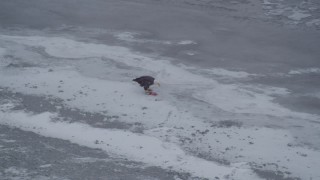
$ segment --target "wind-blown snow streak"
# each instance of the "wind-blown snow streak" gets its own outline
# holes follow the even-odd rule
[[[5,63],[3,56],[5,54],[6,50],[6,49],[0,47],[0,67],[6,64]]]
[[[5,49],[0,47],[0,56],[4,56],[2,55],[4,54],[6,50]]]
[[[134,53],[128,49],[124,47],[116,46],[110,46],[102,44],[85,43],[59,37],[47,37],[31,36],[27,37],[21,36],[12,36],[0,35],[1,39],[18,43],[26,45],[40,47],[44,47],[46,52],[50,55],[55,57],[64,58],[83,58],[104,57],[116,60],[117,62],[121,62],[133,67],[141,68],[142,67],[149,70],[160,73],[163,71],[170,72],[173,76],[169,80],[175,80],[175,82],[187,81],[190,82],[190,80],[195,81],[199,81],[203,80],[202,78],[191,74],[180,68],[175,67],[170,65],[169,61],[154,61],[157,59],[156,57],[152,58],[138,53]]]
[[[169,45],[174,44],[170,41],[166,41],[154,40],[146,39],[136,38],[135,36],[141,35],[138,33],[126,32],[122,32],[120,33],[115,33],[114,36],[115,37],[119,40],[131,43],[145,43],[160,44],[164,44]]]
[[[256,179],[251,170],[242,168],[235,164],[233,167],[221,166],[209,161],[190,156],[186,154],[175,144],[163,142],[156,138],[124,131],[100,129],[98,128],[93,128],[85,124],[76,123],[52,122],[49,120],[55,115],[50,113],[45,113],[33,116],[22,112],[8,113],[4,113],[0,112],[0,123],[36,133],[48,137],[52,137],[67,140],[77,144],[89,147],[102,149],[112,154],[128,158],[146,163],[150,165],[160,166],[167,169],[170,169],[181,172],[187,172],[192,174],[195,176],[213,179],[216,177],[223,178],[227,176],[231,176],[242,177],[239,179]]]
[[[308,68],[306,69],[298,69],[289,71],[289,73],[287,74],[292,75],[298,75],[303,74],[316,73],[320,74],[320,68]]]
[[[258,76],[255,74],[250,74],[246,72],[242,71],[232,71],[221,68],[202,69],[200,69],[193,67],[186,66],[182,64],[179,64],[180,67],[186,69],[190,70],[194,72],[197,72],[202,73],[200,72],[207,74],[216,76],[220,77],[233,78],[237,79],[238,78],[247,78],[251,76]]]

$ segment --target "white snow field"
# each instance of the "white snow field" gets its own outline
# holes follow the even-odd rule
[[[0,179],[128,179],[227,180],[313,180],[320,179],[320,100],[318,79],[320,75],[319,52],[317,48],[320,36],[316,22],[318,5],[316,1],[288,1],[269,0],[253,1],[249,0],[221,1],[165,0],[157,1],[137,0],[107,1],[95,0],[90,3],[84,0],[63,2],[34,0],[20,4],[15,0],[0,2]],[[161,85],[151,87],[159,96],[144,95],[143,88],[131,80],[142,75],[152,75]]]
[[[250,90],[250,86],[242,87],[235,84],[229,85],[219,83],[214,80],[191,73],[185,68],[173,65],[167,60],[154,60],[151,55],[133,52],[129,48],[82,42],[60,37],[22,36],[16,36],[0,35],[4,49],[8,51],[15,51],[14,46],[41,47],[48,56],[61,59],[62,62],[50,62],[51,60],[35,62],[30,58],[29,63],[39,63],[40,67],[8,68],[1,67],[1,75],[0,84],[15,92],[33,95],[51,96],[67,100],[63,102],[68,106],[92,112],[102,112],[106,110],[112,115],[121,116],[120,121],[128,123],[142,123],[146,129],[142,135],[123,130],[113,130],[97,128],[81,123],[51,122],[56,114],[46,113],[35,115],[24,112],[7,111],[1,112],[1,124],[16,127],[42,135],[66,140],[85,146],[102,149],[117,156],[122,156],[132,160],[181,172],[189,172],[192,176],[211,179],[227,177],[237,179],[259,179],[251,169],[249,164],[278,164],[279,170],[291,172],[293,176],[307,178],[320,177],[320,173],[316,170],[320,165],[320,152],[297,144],[294,133],[282,128],[252,127],[215,127],[211,124],[219,121],[219,115],[205,118],[197,117],[192,109],[188,109],[189,104],[199,100],[227,112],[250,115],[239,115],[239,119],[246,118],[251,120],[250,113],[256,118],[262,118],[266,121],[272,121],[275,117],[284,122],[288,121],[294,125],[296,121],[313,121],[317,121],[320,116],[294,112],[273,102],[273,95],[284,95],[288,93],[285,89],[280,89],[269,87],[256,87]],[[155,75],[163,85],[155,89],[160,95],[156,97],[144,95],[140,87],[131,82],[132,77],[138,76],[142,72],[148,72]],[[204,132],[201,141],[179,145],[181,138],[191,136],[195,126],[198,132]],[[188,148],[191,152],[197,149],[215,159],[224,159],[231,164],[222,165],[209,159],[196,157],[195,153],[185,152]],[[181,102],[170,94],[178,93],[196,99],[186,102]],[[131,69],[129,74],[120,74],[125,70],[109,64],[111,63],[122,64]],[[102,78],[95,75],[95,71],[101,71]],[[50,68],[40,66],[47,63],[51,64]],[[179,88],[171,87],[176,84],[180,84]],[[310,124],[310,129],[315,128]],[[209,107],[206,111],[210,112]]]

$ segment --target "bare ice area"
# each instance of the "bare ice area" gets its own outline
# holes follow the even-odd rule
[[[306,26],[314,27],[318,29],[320,24],[318,23],[320,19],[319,2],[315,0],[305,1],[295,0],[297,1],[285,0],[263,0],[263,7],[267,15],[271,15],[273,17],[271,18],[276,18],[283,22],[284,23],[290,24],[294,24],[294,25],[298,24]]]
[[[292,2],[272,0],[257,1],[245,0],[225,1],[163,0],[159,1],[147,0],[118,1],[86,0],[60,2],[31,0],[27,2],[12,0],[0,2],[0,179],[117,179],[214,180],[221,179],[232,180],[313,180],[320,179],[320,133],[320,99],[319,88],[320,68],[319,59],[320,35],[314,26],[304,26],[316,21],[318,4],[312,1],[296,1]],[[159,96],[147,96],[132,79],[143,75],[153,76],[160,83],[160,87],[151,87]]]

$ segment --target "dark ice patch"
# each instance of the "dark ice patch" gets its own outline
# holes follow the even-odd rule
[[[10,63],[5,67],[12,68],[20,68],[31,67],[35,67],[35,65],[30,63],[22,62],[17,63],[19,62],[13,62],[15,63]]]
[[[44,96],[28,95],[11,91],[5,88],[0,92],[0,99],[5,100],[15,100],[16,103],[12,110],[21,110],[31,112],[37,114],[46,112],[57,113],[58,117],[53,120],[58,121],[79,122],[91,125],[93,127],[105,128],[122,129],[128,129],[133,132],[137,132],[142,133],[144,129],[142,123],[129,123],[121,122],[121,117],[119,116],[109,114],[107,111],[99,113],[95,113],[89,112],[75,108],[71,108],[64,104],[64,100],[50,96]]]
[[[231,120],[221,120],[223,121],[219,121],[215,123],[212,125],[210,126],[213,127],[228,128],[234,127],[238,127],[238,128],[242,126],[243,124],[242,122]]]
[[[253,169],[253,170],[259,177],[269,180],[302,180],[301,178],[295,177],[286,177],[292,173],[288,172],[274,171],[259,169]]]
[[[298,95],[296,96],[291,96],[281,97],[276,100],[276,102],[277,102],[292,110],[299,112],[303,112],[307,113],[320,115],[320,100],[319,98],[303,95],[298,96]]]
[[[181,179],[190,179],[190,175],[186,173],[180,173],[151,166],[147,167],[143,164],[139,162],[135,162],[124,158],[115,158],[111,157],[103,151],[99,149],[94,149],[71,143],[68,141],[40,136],[32,132],[28,132],[6,126],[0,125],[0,132],[7,139],[14,140],[16,143],[6,143],[0,140],[1,151],[0,162],[0,171],[1,179],[41,179],[45,178],[52,179],[110,179],[114,180],[127,179],[135,180],[146,179],[169,180],[174,180],[177,176]],[[19,170],[16,172],[12,173],[9,171],[5,171],[10,168]],[[20,170],[24,171],[21,173],[18,171]]]

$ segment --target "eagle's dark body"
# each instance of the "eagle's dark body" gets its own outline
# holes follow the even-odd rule
[[[141,87],[144,87],[144,90],[148,90],[150,86],[154,84],[154,80],[156,79],[150,76],[142,76],[140,77],[132,80],[140,84]]]

